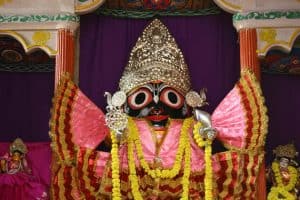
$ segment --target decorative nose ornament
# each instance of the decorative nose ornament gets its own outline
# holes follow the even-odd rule
[[[157,105],[159,101],[159,99],[158,95],[155,95],[153,99],[153,100]]]

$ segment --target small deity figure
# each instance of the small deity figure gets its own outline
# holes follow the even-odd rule
[[[300,176],[299,166],[295,159],[297,157],[298,153],[295,148],[294,144],[288,144],[286,145],[280,145],[275,148],[273,152],[276,156],[275,160],[273,161],[271,166],[267,170],[267,178],[272,184],[271,190],[268,195],[268,200],[280,199],[291,200],[300,200],[300,195],[299,191],[300,187],[300,183],[299,174]]]
[[[6,199],[42,200],[48,199],[46,191],[44,185],[41,184],[36,177],[32,175],[32,172],[27,162],[26,157],[28,150],[26,146],[20,138],[18,138],[9,146],[9,153],[6,153],[4,156],[0,157],[0,190],[1,198]]]
[[[25,154],[28,152],[27,148],[24,144],[20,138],[17,138],[11,146],[10,144],[10,153],[5,154],[1,159],[0,164],[1,162],[1,173],[14,174],[15,174],[19,172],[24,172],[29,174],[31,173],[31,169],[28,166],[27,162],[25,158]]]

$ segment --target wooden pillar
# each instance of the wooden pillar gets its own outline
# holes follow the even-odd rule
[[[265,159],[263,159],[262,164],[259,171],[257,185],[257,199],[260,200],[266,200],[267,195],[266,186],[266,180],[265,163]]]
[[[258,80],[260,80],[261,74],[259,62],[257,54],[257,38],[256,29],[243,29],[239,31],[240,53],[240,59],[241,69],[248,68],[252,70],[255,74]]]
[[[75,52],[74,36],[73,32],[67,29],[60,29],[58,30],[57,43],[57,52],[56,56],[55,75],[55,89],[56,89],[58,85],[62,75],[67,72],[68,72],[73,80],[74,76],[74,64],[75,56],[74,52]],[[53,172],[57,170],[57,158],[55,154],[56,153],[52,153],[51,164],[51,171]],[[53,177],[51,177],[50,199],[53,199],[54,195],[53,192]]]
[[[241,70],[247,68],[252,70],[256,76],[257,80],[260,81],[261,79],[261,71],[257,53],[257,34],[256,29],[250,28],[252,29],[242,29],[239,31],[240,53],[240,60]],[[266,188],[265,167],[265,160],[263,160],[258,176],[257,185],[256,183],[257,189],[257,200],[266,200],[267,193],[266,192]]]
[[[74,75],[74,53],[75,51],[74,36],[72,31],[67,29],[59,29],[58,32],[57,47],[58,45],[58,52],[56,56],[55,77],[55,89],[59,83],[61,77],[64,73],[68,72],[73,79]]]

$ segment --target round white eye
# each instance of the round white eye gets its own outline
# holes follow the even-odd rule
[[[184,102],[184,98],[180,93],[175,90],[170,88],[165,88],[161,93],[160,97],[160,101],[161,101],[170,107],[177,109],[182,107]]]
[[[128,97],[128,103],[129,107],[135,110],[137,110],[143,108],[151,102],[153,97],[152,98],[152,94],[148,89],[142,88],[136,91]]]

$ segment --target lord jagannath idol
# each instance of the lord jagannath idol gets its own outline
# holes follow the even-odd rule
[[[113,94],[106,93],[108,106],[106,114],[84,95],[68,76],[63,77],[57,89],[53,102],[52,116],[50,123],[50,133],[54,158],[52,165],[52,179],[51,194],[54,199],[160,199],[256,199],[258,173],[264,157],[264,145],[268,119],[261,90],[252,72],[248,71],[243,71],[239,80],[217,107],[211,115],[200,108],[206,104],[205,93],[192,91],[188,68],[181,51],[165,25],[156,19],[148,25],[132,49],[129,59],[119,83],[119,90]],[[104,141],[111,145],[111,152],[97,151],[97,146]],[[217,141],[225,147],[221,150],[216,150],[214,145]]]

